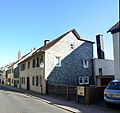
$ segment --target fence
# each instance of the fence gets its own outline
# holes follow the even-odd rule
[[[87,104],[91,104],[98,101],[103,100],[104,94],[104,90],[106,87],[107,86],[103,86],[99,87],[86,87],[86,92],[85,101]]]
[[[70,100],[76,100],[76,86],[60,85],[58,85],[48,84],[47,87],[47,91],[48,95],[55,96],[56,97],[65,99]]]
[[[51,84],[47,84],[47,94],[51,96],[53,96],[59,98],[65,99],[68,100],[72,100],[76,101],[80,103],[89,104],[91,104],[98,101],[103,100],[103,93],[105,88],[106,88],[105,86],[99,87],[85,87],[85,96],[81,96],[77,95],[77,87],[75,86],[61,85]]]

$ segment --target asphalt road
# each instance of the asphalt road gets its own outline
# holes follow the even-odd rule
[[[19,92],[12,91],[4,87],[0,86],[0,113],[69,113],[71,112],[65,111],[63,110],[54,106],[44,103],[41,101],[30,97],[26,95]]]

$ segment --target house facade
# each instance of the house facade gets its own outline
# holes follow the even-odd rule
[[[14,64],[13,66],[14,63],[13,63],[8,66],[7,75],[7,85],[14,86],[14,82],[13,77],[14,79],[13,72],[13,68]]]
[[[111,32],[113,39],[113,44],[114,56],[114,60],[115,74],[115,78],[116,80],[120,80],[120,20],[119,22],[115,24],[112,28],[107,31],[107,32]]]
[[[38,49],[29,57],[20,63],[19,62],[20,74],[20,87],[26,89],[28,89],[45,94],[46,94],[46,80],[48,84],[53,84],[72,85],[93,85],[94,83],[93,66],[92,62],[93,56],[93,42],[86,40],[81,39],[81,38],[75,29],[73,29],[50,42],[47,39],[45,42],[44,46],[43,46]]]
[[[2,79],[3,74],[3,70],[0,70],[0,84],[1,84],[3,80]]]
[[[7,64],[4,68],[3,66],[3,74],[2,79],[4,84],[8,83],[7,82],[7,66],[8,66]]]
[[[93,58],[93,67],[94,71],[95,83],[96,86],[101,86],[108,85],[109,82],[114,79],[114,60],[102,59],[95,58],[94,60]]]

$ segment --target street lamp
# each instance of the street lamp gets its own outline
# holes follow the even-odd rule
[[[44,63],[42,61],[40,64],[40,69],[43,69],[44,67]]]

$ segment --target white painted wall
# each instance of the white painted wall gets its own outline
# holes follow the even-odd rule
[[[99,68],[102,68],[102,72],[103,76],[106,75],[114,75],[114,61],[113,60],[99,59],[95,59],[93,60],[94,70],[94,75],[97,76],[99,75]]]
[[[116,33],[112,35],[113,37],[113,45],[114,49],[113,47],[114,53],[114,59],[115,63],[114,61],[115,73],[115,79],[120,80],[120,32],[119,32],[117,33]]]

